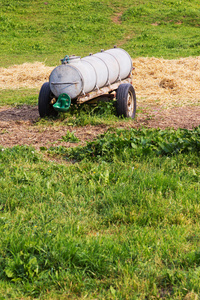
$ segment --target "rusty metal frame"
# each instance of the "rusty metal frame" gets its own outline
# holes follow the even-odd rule
[[[127,78],[124,80],[119,81],[107,86],[91,92],[84,95],[80,95],[76,100],[77,104],[81,104],[85,102],[89,101],[93,99],[109,93],[114,91],[118,88],[120,84],[125,83],[132,83],[132,78],[130,77],[131,78]]]

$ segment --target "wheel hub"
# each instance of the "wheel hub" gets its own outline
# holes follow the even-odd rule
[[[127,102],[128,113],[129,117],[131,117],[133,113],[134,109],[134,101],[132,93],[128,93],[128,97]]]

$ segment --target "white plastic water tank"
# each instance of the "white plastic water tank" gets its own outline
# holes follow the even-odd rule
[[[99,53],[82,58],[73,56],[68,58],[64,63],[54,69],[50,75],[49,81],[51,90],[54,96],[58,98],[60,94],[65,93],[69,95],[71,99],[76,99],[80,94],[88,93],[92,91],[113,83],[119,80],[123,80],[129,76],[132,70],[132,62],[131,58],[128,53],[124,50],[120,48],[114,48]]]

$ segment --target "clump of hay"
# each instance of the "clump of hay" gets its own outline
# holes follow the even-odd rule
[[[161,80],[159,84],[160,87],[167,89],[173,89],[177,87],[177,83],[172,79],[165,78]]]
[[[0,68],[0,88],[3,89],[13,89],[25,87],[26,88],[35,88],[39,87],[45,82],[49,80],[49,76],[51,72],[53,69],[53,67],[49,67],[40,62],[36,62],[34,63],[24,63],[20,65],[14,65],[7,68]]]
[[[154,105],[155,104],[160,104],[166,107],[179,106],[190,104],[200,104],[200,56],[198,57],[191,57],[172,60],[161,59],[152,57],[153,58],[137,58],[132,60],[135,68],[133,71],[133,85],[135,88],[138,101]]]

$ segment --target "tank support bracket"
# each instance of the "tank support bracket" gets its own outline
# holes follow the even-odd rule
[[[95,98],[99,97],[103,95],[111,92],[117,90],[117,89],[121,83],[132,83],[132,78],[126,78],[126,79],[116,82],[110,85],[99,89],[100,90],[94,91],[93,91],[84,95],[80,95],[77,99],[77,103],[80,104],[91,100]]]

